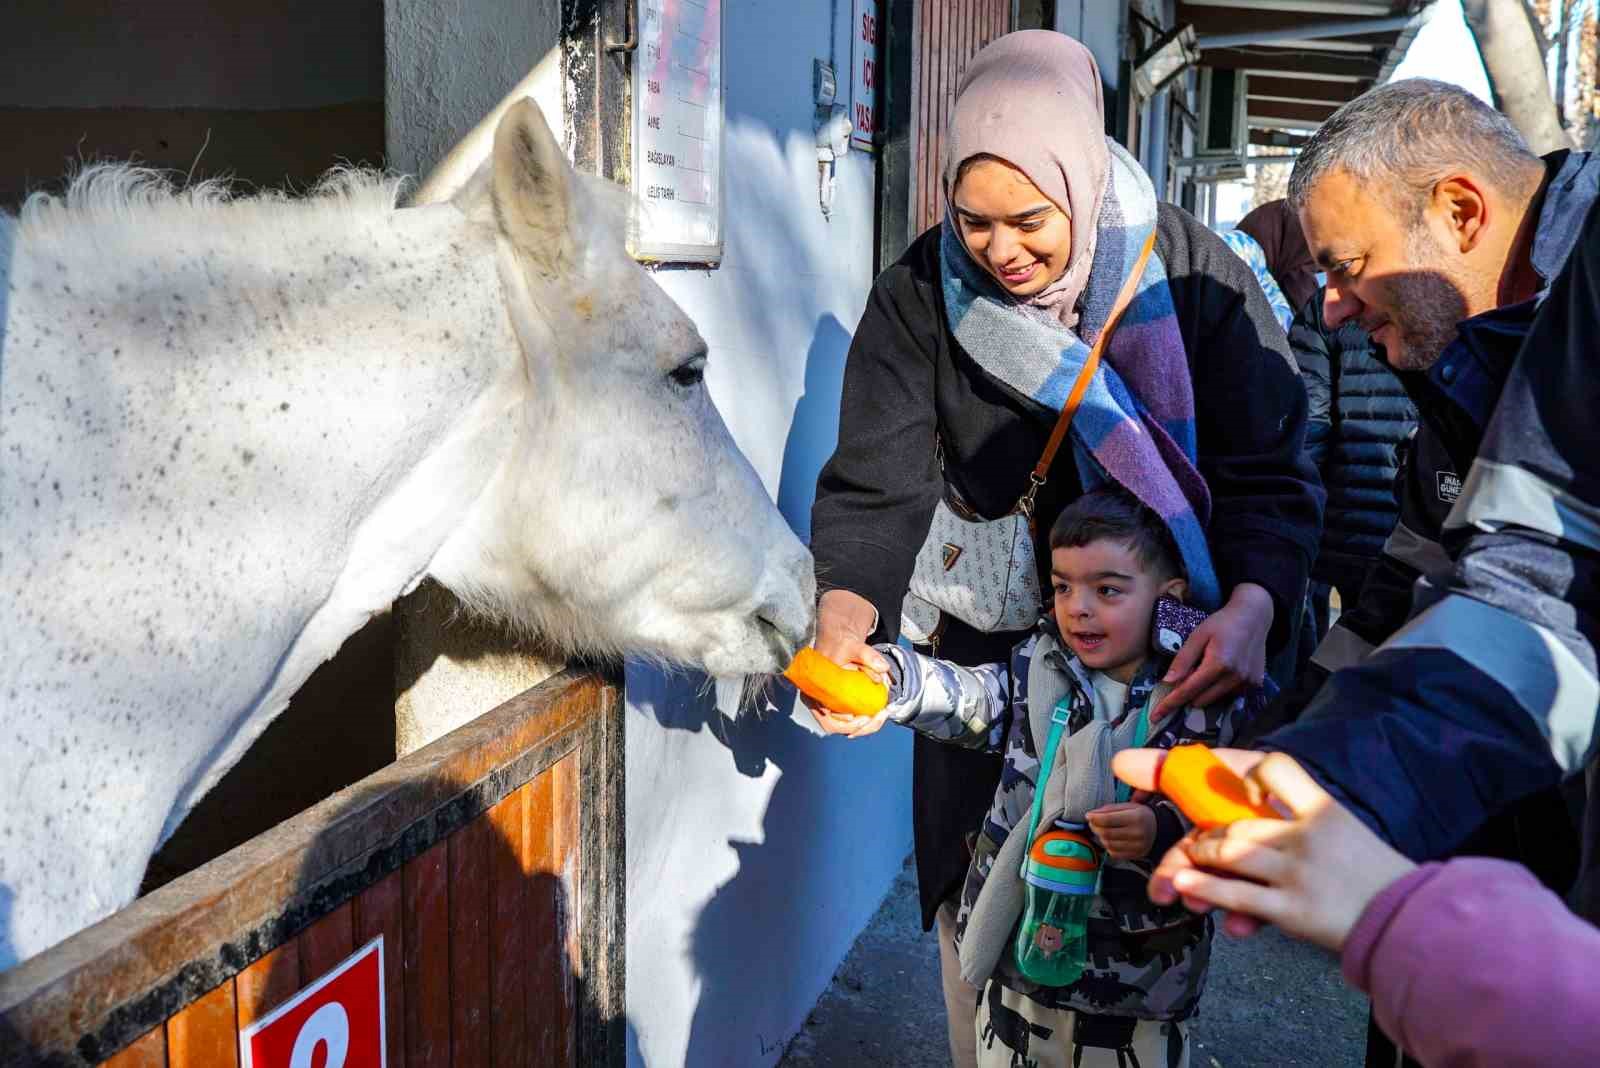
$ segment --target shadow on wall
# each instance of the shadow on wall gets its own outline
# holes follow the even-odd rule
[[[821,742],[780,710],[790,708],[794,692],[780,680],[755,700],[758,706],[731,718],[718,707],[716,691],[697,676],[673,676],[660,689],[642,694],[630,684],[632,702],[670,731],[708,732],[728,753],[736,771],[754,780],[776,771],[758,840],[727,839],[736,856],[734,874],[718,886],[694,922],[688,946],[694,978],[700,982],[682,1065],[729,1064],[730,1015],[752,1006],[752,993],[758,991],[766,1005],[782,1005],[814,995],[811,990],[781,990],[780,984],[805,980],[789,974],[788,965],[797,949],[794,911],[812,912],[804,903],[826,900],[829,872],[816,808],[828,804],[829,791],[814,754],[805,751]],[[780,1049],[789,1035],[759,1035],[746,1063],[761,1063],[763,1056]],[[637,1039],[630,1036],[630,1046],[638,1055]],[[630,1063],[644,1063],[642,1056],[633,1056]]]
[[[858,842],[864,832],[859,822],[881,809],[857,789],[854,808],[849,787],[860,787],[866,777],[844,741],[817,737],[789,713],[804,717],[787,682],[774,678],[733,717],[719,707],[717,688],[701,675],[652,676],[644,685],[629,684],[629,702],[669,731],[707,732],[728,752],[737,773],[755,780],[777,771],[758,834],[753,840],[727,839],[735,855],[734,873],[717,887],[695,921],[688,948],[694,975],[700,984],[682,1063],[693,1066],[775,1061],[792,1035],[767,1019],[754,1019],[754,1047],[738,1054],[743,1037],[730,1036],[729,1014],[750,1003],[755,990],[765,1005],[797,1008],[801,1019],[818,992],[812,970],[793,958],[813,940],[802,937],[807,925],[848,926],[851,908],[839,909],[837,924],[827,918],[856,861],[840,855],[839,842]],[[835,315],[819,316],[807,350],[803,392],[797,402],[784,450],[778,500],[781,512],[803,540],[809,540],[810,510],[819,472],[832,453],[837,437],[839,399],[851,335]],[[627,1036],[630,1064],[645,1064],[638,1036],[630,1025]],[[884,776],[873,794],[894,792],[894,776]],[[830,973],[835,961],[817,964]]]
[[[835,448],[838,432],[840,398],[851,335],[833,314],[827,313],[818,320],[807,355],[802,393],[797,402],[785,447],[777,503],[781,512],[804,543],[810,543],[810,516],[818,475]]]

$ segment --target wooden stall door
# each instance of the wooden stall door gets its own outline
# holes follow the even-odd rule
[[[544,1068],[576,1064],[577,911],[574,902],[578,864],[578,753],[574,752],[384,879],[312,924],[289,942],[179,1012],[166,1025],[105,1063],[114,1068],[222,1068],[237,1065],[238,1033],[317,980],[372,937],[384,936],[387,1068]]]
[[[75,1068],[283,1068],[291,1061],[363,1068],[616,1068],[623,1063],[623,774],[621,680],[570,668],[439,740],[0,976],[0,1067],[46,1064]]]
[[[986,44],[1010,31],[1011,0],[918,0],[914,9],[912,42],[913,54],[910,117],[913,164],[911,188],[911,238],[941,221],[945,209],[942,176],[944,138],[957,88],[971,58]]]

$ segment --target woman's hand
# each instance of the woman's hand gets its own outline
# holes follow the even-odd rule
[[[1263,921],[1338,953],[1372,898],[1416,866],[1387,845],[1327,793],[1292,758],[1280,753],[1266,754],[1224,749],[1215,752],[1245,776],[1255,791],[1278,799],[1293,816],[1286,820],[1244,820],[1208,832],[1192,832],[1160,861],[1148,886],[1152,901],[1169,905],[1181,896],[1186,906],[1197,913],[1217,906],[1229,911],[1223,928],[1237,937],[1255,932]],[[1153,788],[1163,754],[1153,750],[1129,750],[1114,757],[1113,766],[1119,778],[1141,789]]]
[[[1265,672],[1266,642],[1274,617],[1273,601],[1265,589],[1250,582],[1237,585],[1226,604],[1197,627],[1179,650],[1162,682],[1177,685],[1158,705],[1151,718],[1153,723],[1186,707],[1206,707],[1261,682]]]
[[[880,682],[888,682],[890,666],[883,656],[865,642],[876,625],[876,613],[871,603],[859,595],[843,590],[831,590],[823,595],[818,606],[817,634],[814,646],[818,652],[841,666],[865,671]],[[872,718],[833,712],[803,694],[802,699],[824,733],[861,737],[878,731],[887,719],[887,709]]]

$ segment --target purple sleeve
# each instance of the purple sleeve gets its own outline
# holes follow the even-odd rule
[[[1341,956],[1344,977],[1371,997],[1376,1020],[1407,1052],[1429,1068],[1504,1068],[1584,1063],[1600,1049],[1600,985],[1593,972],[1600,959],[1600,931],[1575,915],[1523,867],[1499,860],[1467,858],[1424,865],[1390,885],[1371,901],[1353,929]]]

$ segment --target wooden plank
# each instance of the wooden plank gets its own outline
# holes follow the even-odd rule
[[[491,863],[489,853],[491,829],[486,817],[481,817],[448,838],[449,880],[449,949],[452,1068],[491,1068],[490,1023],[487,1010],[490,978],[489,917]]]
[[[553,836],[553,851],[564,894],[566,954],[565,958],[568,963],[568,993],[574,988],[577,971],[576,964],[580,959],[579,933],[583,918],[578,888],[583,860],[580,847],[580,812],[582,797],[580,779],[581,753],[574,753],[563,759],[550,769],[554,802]]]
[[[528,920],[528,880],[523,866],[527,857],[525,811],[529,787],[525,785],[493,808],[488,816],[494,833],[491,845],[492,931],[490,971],[492,1028],[492,1052],[494,1068],[519,1068],[531,1064],[527,1018]]]
[[[448,841],[439,843],[405,865],[403,879],[404,1003],[406,1018],[406,1061],[408,1068],[447,1068],[450,1060],[449,931],[449,878]]]
[[[351,902],[345,902],[304,930],[298,937],[301,986],[309,985],[330,971],[353,952],[354,942],[352,907]]]
[[[168,1068],[167,1047],[165,1026],[161,1026],[152,1030],[104,1062],[102,1068]]]
[[[237,1024],[240,1030],[268,1014],[300,989],[302,985],[299,946],[297,941],[291,941],[270,952],[240,973],[235,979]]]
[[[581,774],[577,776],[580,841],[579,890],[583,923],[580,930],[580,971],[582,978],[578,1008],[578,1064],[608,1064],[626,1055],[625,947],[612,933],[626,930],[625,890],[626,850],[625,806],[626,786],[624,709],[619,703],[604,710],[585,733],[577,754]]]
[[[916,79],[913,85],[913,119],[917,131],[916,145],[914,200],[911,209],[911,221],[912,241],[926,229],[926,207],[930,177],[928,160],[935,148],[930,136],[931,97],[928,87],[932,74],[931,38],[934,0],[918,0],[913,40],[917,50]]]
[[[944,41],[948,0],[931,0],[934,8],[930,48],[930,77],[927,87],[929,98],[929,180],[924,208],[924,228],[938,224],[940,202],[944,195],[942,187],[942,168],[945,127],[943,103],[945,83],[948,75],[944,55]]]
[[[395,871],[362,893],[354,902],[355,943],[362,946],[381,934],[384,940],[384,977],[387,1051],[387,1068],[406,1068],[406,1056],[404,997],[403,871]]]
[[[1280,50],[1268,51],[1253,47],[1249,49],[1209,49],[1204,54],[1205,65],[1216,68],[1272,71],[1274,76],[1291,77],[1307,74],[1346,76],[1369,81],[1376,78],[1383,62],[1377,58],[1344,53],[1309,54]]]
[[[1270,97],[1307,102],[1326,102],[1337,106],[1350,101],[1364,87],[1364,83],[1329,82],[1291,77],[1253,76],[1248,79],[1248,94],[1252,97]]]
[[[395,849],[407,829],[438,812],[458,821],[471,814],[448,805],[468,795],[494,771],[520,761],[548,762],[547,752],[569,750],[579,730],[620,683],[571,668],[412,755],[354,785],[213,862],[139,900],[100,924],[0,975],[0,1034],[12,1036],[0,1042],[81,1063],[93,1063],[99,1049],[117,1050],[161,1021],[163,1006],[182,1003],[186,990],[229,982],[249,962],[282,940],[280,931],[335,880],[352,895],[365,888],[366,860],[379,849]]]
[[[531,1065],[563,1065],[571,1062],[560,1058],[558,1051],[564,1048],[561,942],[556,935],[559,924],[559,873],[554,860],[554,817],[553,772],[547,771],[525,786],[525,863],[528,893],[529,965],[527,971],[527,1013]]]
[[[1277,118],[1322,123],[1334,114],[1335,106],[1330,104],[1299,104],[1271,101],[1263,101],[1251,98],[1247,103],[1247,112],[1250,117]]]
[[[168,1065],[172,1068],[237,1068],[237,1040],[235,990],[233,980],[229,980],[180,1011],[167,1022]]]

